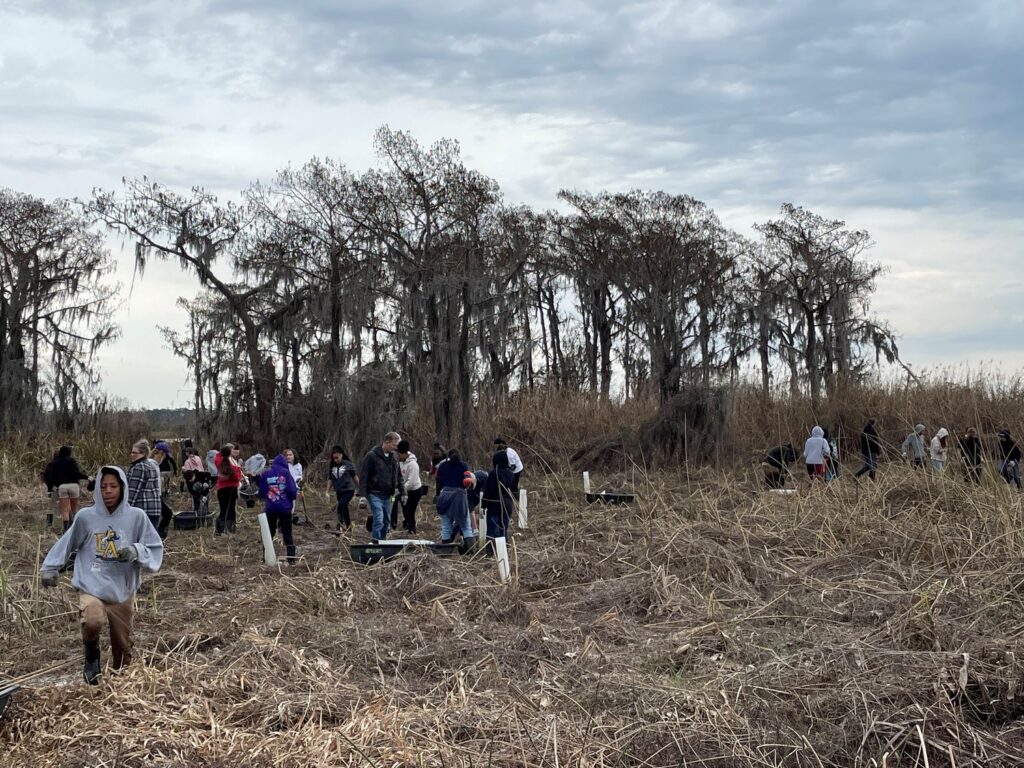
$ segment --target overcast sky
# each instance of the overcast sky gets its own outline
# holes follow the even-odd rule
[[[715,208],[727,225],[745,233],[788,200],[870,231],[877,245],[870,255],[890,268],[873,306],[900,331],[902,356],[918,369],[946,365],[996,365],[1005,371],[1024,365],[1021,324],[1024,164],[1020,70],[1024,64],[1024,4],[1017,0],[752,0],[533,3],[264,0],[149,2],[143,0],[4,0],[0,6],[0,186],[47,197],[86,197],[94,187],[119,187],[121,177],[145,175],[177,187],[206,186],[226,198],[289,163],[330,155],[359,171],[373,164],[372,133],[381,123],[412,131],[423,143],[445,136],[459,139],[468,162],[499,181],[508,201],[551,207],[560,188],[601,189],[655,188],[695,195]],[[185,324],[175,299],[195,292],[195,281],[171,266],[153,265],[134,285],[127,255],[120,262],[123,337],[100,356],[107,389],[139,406],[188,405],[184,366],[165,349],[155,326]]]

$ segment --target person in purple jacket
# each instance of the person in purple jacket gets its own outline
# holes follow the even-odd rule
[[[296,549],[294,543],[292,529],[292,520],[294,501],[299,493],[288,460],[282,453],[275,457],[270,467],[259,476],[259,494],[265,501],[265,511],[272,539],[279,528],[287,551],[287,562],[294,565],[296,558]]]

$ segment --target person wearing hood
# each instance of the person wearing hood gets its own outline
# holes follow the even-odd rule
[[[925,432],[925,424],[917,424],[913,432],[906,437],[901,446],[901,456],[905,459],[909,459],[913,468],[917,469],[925,467],[925,461],[926,453],[924,436]]]
[[[944,428],[940,428],[930,442],[929,450],[932,469],[938,472],[943,472],[947,461],[947,447],[948,431]]]
[[[784,489],[789,471],[789,466],[797,460],[798,456],[797,449],[790,443],[770,449],[761,465],[765,475],[765,480],[769,489]]]
[[[1008,429],[1003,429],[998,432],[1000,459],[1000,474],[1008,484],[1012,483],[1019,491],[1021,488],[1020,464],[1021,460],[1021,448],[1013,437]]]
[[[72,455],[72,446],[60,446],[55,458],[47,467],[45,480],[48,487],[56,490],[63,526],[65,533],[71,526],[71,522],[79,507],[79,501],[81,490],[80,481],[90,479],[82,471],[76,460]]]
[[[296,554],[292,529],[294,502],[298,495],[298,488],[291,471],[290,463],[283,453],[275,457],[270,467],[260,474],[258,482],[260,497],[265,500],[265,511],[272,539],[280,528],[287,554],[287,562],[291,565],[295,564]]]
[[[826,463],[831,453],[831,447],[825,437],[823,428],[819,426],[814,426],[811,432],[811,436],[805,441],[804,456],[808,475],[813,479],[825,480],[826,472]]]
[[[158,464],[150,458],[150,447],[148,441],[140,440],[131,447],[131,462],[127,474],[127,504],[142,509],[152,523],[154,530],[159,530],[162,514],[160,475]]]
[[[983,447],[975,428],[971,427],[967,429],[965,436],[959,439],[959,448],[964,460],[966,480],[970,483],[980,484],[981,480],[982,466],[984,462]]]
[[[103,466],[95,477],[94,505],[81,510],[70,527],[48,552],[41,567],[41,584],[46,587],[57,587],[60,571],[72,555],[76,555],[71,585],[79,592],[79,609],[84,651],[83,677],[88,684],[97,685],[102,669],[99,639],[104,622],[109,624],[113,669],[119,669],[131,662],[131,635],[135,596],[141,582],[141,569],[154,573],[160,569],[163,556],[163,544],[144,511],[127,503],[127,477],[119,467]]]
[[[497,451],[492,458],[493,469],[487,475],[482,494],[483,503],[486,514],[486,535],[489,540],[508,536],[508,527],[515,501],[512,491],[513,477],[506,451]]]
[[[863,464],[854,475],[854,479],[858,479],[866,473],[873,481],[877,469],[878,457],[881,452],[880,440],[875,427],[876,421],[872,418],[867,421],[861,433],[860,443],[863,459]]]
[[[394,504],[392,510],[392,527],[397,529],[397,516],[399,504],[402,510],[404,529],[406,533],[417,534],[416,513],[417,507],[425,491],[420,475],[420,467],[416,455],[411,452],[409,442],[403,439],[399,441],[396,450],[401,471],[404,493]]]
[[[362,461],[358,475],[361,495],[366,501],[372,513],[371,533],[374,540],[381,541],[387,538],[392,499],[394,495],[404,496],[401,470],[395,452],[401,437],[397,432],[389,432],[383,439],[381,444],[368,451]]]

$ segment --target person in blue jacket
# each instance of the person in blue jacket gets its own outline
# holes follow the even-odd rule
[[[104,622],[109,624],[113,668],[118,669],[131,662],[131,635],[136,593],[141,583],[141,569],[156,573],[162,564],[163,546],[161,539],[144,511],[127,503],[127,478],[119,467],[103,466],[95,477],[94,505],[80,510],[69,528],[48,552],[41,567],[41,584],[45,587],[57,587],[60,569],[75,555],[72,585],[79,593],[79,609],[85,661],[82,675],[89,685],[97,685],[102,670],[99,640]]]
[[[259,494],[265,501],[265,511],[272,539],[276,534],[279,528],[286,548],[288,564],[294,564],[296,559],[296,550],[293,537],[292,521],[294,502],[298,495],[298,489],[288,461],[284,454],[280,454],[275,457],[270,467],[259,476]]]

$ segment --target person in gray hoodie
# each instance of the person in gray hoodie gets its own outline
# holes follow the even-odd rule
[[[924,468],[926,456],[926,447],[924,438],[925,428],[925,424],[917,424],[914,431],[906,437],[901,446],[901,454],[904,459],[909,459],[913,468],[916,469]]]
[[[104,466],[98,472],[95,480],[94,505],[80,510],[71,527],[50,549],[41,567],[41,582],[44,587],[57,587],[59,571],[74,553],[75,557],[72,585],[79,593],[79,608],[85,659],[83,675],[88,684],[97,685],[101,670],[99,638],[105,620],[109,624],[113,668],[118,669],[131,662],[131,634],[135,595],[140,585],[142,568],[155,573],[162,565],[163,543],[144,511],[127,503],[127,479],[120,467]]]

